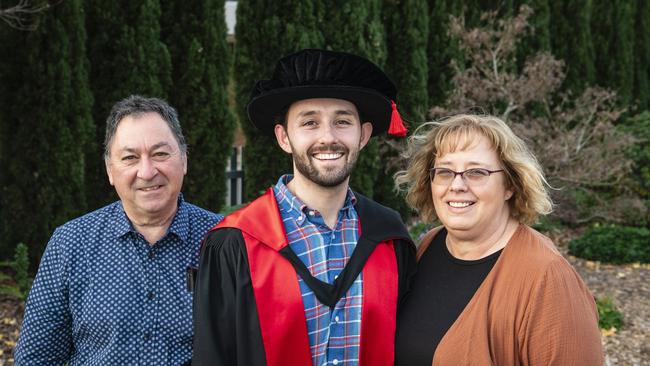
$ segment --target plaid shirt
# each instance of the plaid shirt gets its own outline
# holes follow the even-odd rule
[[[353,205],[357,201],[350,189],[342,208],[339,212],[336,227],[332,230],[325,223],[323,218],[318,211],[309,208],[289,191],[286,185],[293,177],[289,175],[283,175],[273,189],[284,225],[290,247],[304,263],[314,277],[331,285],[347,263],[357,243],[359,235],[359,220]],[[338,301],[333,309],[319,302],[311,289],[304,282],[299,276],[299,284],[304,306],[311,353],[314,366],[329,365],[358,365],[359,356],[362,291],[362,275],[360,274],[345,295]]]

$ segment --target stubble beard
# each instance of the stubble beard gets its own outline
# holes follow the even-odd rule
[[[358,158],[359,150],[351,151],[345,146],[338,144],[333,145],[314,147],[309,148],[306,153],[296,154],[293,155],[294,164],[298,172],[306,178],[319,186],[330,188],[339,186],[344,183],[351,174],[355,167]],[[315,165],[314,162],[313,154],[320,151],[337,152],[343,152],[343,158],[347,158],[342,168],[330,169],[321,172]]]

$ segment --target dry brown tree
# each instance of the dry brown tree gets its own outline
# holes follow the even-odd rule
[[[628,193],[623,184],[630,170],[631,162],[625,155],[625,149],[634,139],[616,129],[615,123],[625,110],[616,105],[616,94],[612,91],[590,86],[579,97],[559,90],[566,75],[563,62],[544,52],[530,56],[523,62],[519,62],[517,48],[519,41],[531,31],[528,20],[532,13],[531,8],[524,5],[513,18],[498,18],[496,12],[488,12],[482,15],[480,28],[467,29],[462,18],[450,17],[449,33],[458,41],[465,58],[462,64],[456,61],[451,63],[454,71],[453,88],[445,104],[431,108],[430,115],[434,120],[458,113],[479,112],[501,116],[517,134],[525,139],[538,158],[553,189],[552,195],[557,205],[554,213],[569,223],[580,223],[595,220],[604,220],[618,222],[626,221],[627,215],[644,211],[643,203]]]

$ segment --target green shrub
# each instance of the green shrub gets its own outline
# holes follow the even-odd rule
[[[612,299],[605,297],[606,298],[597,299],[596,303],[599,316],[599,327],[602,329],[621,329],[623,325],[623,315],[616,307]]]
[[[247,202],[239,205],[229,206],[225,206],[221,208],[220,214],[226,216],[242,208],[251,202]]]
[[[650,197],[650,111],[645,111],[626,120],[620,127],[623,131],[631,134],[637,139],[636,143],[629,148],[627,154],[634,161],[633,174],[633,178],[636,183],[635,190],[646,199]]]
[[[15,281],[18,288],[21,294],[23,299],[26,299],[32,284],[32,280],[29,275],[29,262],[28,249],[26,245],[20,242],[15,249],[14,260],[11,265],[12,268],[15,272]]]
[[[409,233],[413,241],[417,244],[418,244],[422,236],[435,226],[434,225],[430,223],[426,223],[420,221],[409,227]]]
[[[564,227],[562,223],[559,218],[553,216],[547,215],[549,216],[541,216],[538,220],[533,226],[534,229],[541,232],[551,232],[564,229]]]
[[[569,242],[569,252],[573,255],[587,259],[616,264],[637,262],[646,263],[650,263],[650,230],[646,228],[627,227],[612,225],[593,225],[580,237]]]

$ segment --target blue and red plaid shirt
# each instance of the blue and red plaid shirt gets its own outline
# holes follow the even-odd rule
[[[359,235],[359,221],[354,205],[356,199],[349,189],[343,206],[339,212],[335,228],[329,228],[319,212],[308,207],[288,190],[286,185],[294,176],[284,174],[273,188],[284,225],[290,247],[303,262],[315,278],[331,284],[345,267],[357,243]],[[329,365],[358,365],[360,340],[362,300],[362,275],[360,274],[345,295],[338,301],[333,309],[321,303],[299,275],[299,284],[304,306],[311,353],[314,366]]]

